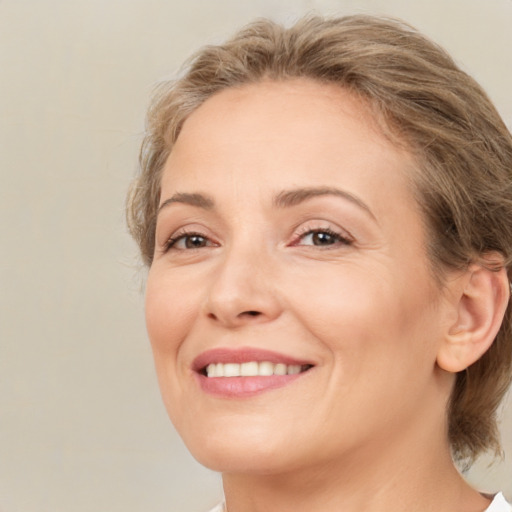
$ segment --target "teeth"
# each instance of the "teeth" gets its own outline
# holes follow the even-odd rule
[[[274,370],[273,373],[277,375],[286,375],[287,373],[287,367],[285,364],[279,363],[274,366]]]
[[[215,363],[209,364],[206,368],[206,373],[207,377],[238,377],[284,375],[292,375],[300,373],[308,368],[308,366],[294,365],[288,365],[281,363],[276,364],[266,361],[259,362],[255,361],[240,363]]]
[[[287,370],[287,373],[290,374],[297,374],[301,372],[301,366],[299,365],[290,365]]]
[[[236,377],[240,376],[240,364],[233,363],[229,363],[224,365],[224,377]]]
[[[260,362],[259,365],[259,375],[265,376],[269,376],[273,375],[274,366],[275,365],[269,362]]]
[[[242,363],[240,366],[240,375],[243,376],[255,376],[259,375],[259,366],[257,362],[248,362],[246,363]]]

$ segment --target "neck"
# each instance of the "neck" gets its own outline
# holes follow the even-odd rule
[[[448,445],[441,440],[441,448],[433,451],[431,439],[419,444],[417,439],[412,446],[407,443],[392,443],[376,452],[376,447],[368,447],[344,458],[336,464],[331,463],[278,474],[223,474],[223,480],[228,512],[379,512],[391,510],[395,512],[483,512],[490,502],[471,488],[462,478],[452,462]]]

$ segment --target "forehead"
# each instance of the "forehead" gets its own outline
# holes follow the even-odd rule
[[[230,194],[244,186],[252,192],[272,190],[277,193],[283,188],[303,186],[341,186],[358,195],[363,195],[371,202],[378,202],[374,195],[392,197],[405,192],[414,163],[411,155],[401,148],[395,147],[381,131],[367,104],[350,92],[333,84],[322,84],[311,80],[298,79],[280,82],[268,81],[225,90],[210,98],[191,114],[185,123],[165,166],[162,183],[163,196],[175,191],[192,192],[211,188],[221,194]],[[387,209],[394,207],[389,203]]]
[[[293,138],[299,147],[308,147],[307,143],[317,146],[323,141],[324,149],[328,149],[328,143],[336,137],[342,137],[345,128],[370,138],[376,146],[390,146],[389,142],[385,139],[372,114],[368,103],[346,89],[330,83],[320,83],[311,79],[300,78],[281,81],[265,81],[226,89],[209,98],[190,115],[184,124],[173,151],[191,138],[202,138],[202,144],[196,150],[205,150],[212,146],[225,143],[228,138],[237,138],[243,134],[257,137],[266,142],[267,151],[279,148],[286,149],[289,145],[282,147],[284,140]]]

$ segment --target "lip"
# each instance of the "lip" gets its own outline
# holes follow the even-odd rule
[[[241,348],[237,349],[219,348],[209,350],[200,354],[192,363],[192,368],[195,377],[204,392],[223,398],[247,398],[286,386],[303,377],[309,370],[297,374],[287,375],[256,376],[246,377],[207,377],[203,372],[206,366],[213,363],[242,363],[254,361],[261,362],[266,361],[276,364],[280,363],[288,365],[307,365],[313,367],[312,362],[295,358],[287,355],[272,351],[254,348]]]

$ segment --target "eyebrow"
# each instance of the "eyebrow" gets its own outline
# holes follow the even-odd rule
[[[340,197],[356,205],[376,221],[376,219],[370,208],[358,197],[344,190],[333,187],[304,187],[280,192],[273,198],[273,205],[278,208],[289,208],[300,204],[316,197],[327,196],[333,196]],[[214,199],[210,196],[200,193],[180,193],[175,194],[163,202],[158,208],[158,212],[172,204],[178,203],[189,205],[207,210],[213,210],[215,206]]]
[[[212,210],[214,207],[214,200],[210,197],[203,194],[197,193],[177,193],[172,196],[164,201],[158,208],[158,214],[164,208],[172,204],[177,203],[185,204],[201,208],[207,210]]]
[[[313,198],[323,196],[337,196],[349,201],[359,207],[375,220],[377,220],[370,208],[358,197],[344,190],[333,187],[308,187],[306,188],[300,188],[288,191],[284,191],[280,193],[275,197],[273,202],[276,207],[283,208],[293,207]]]

